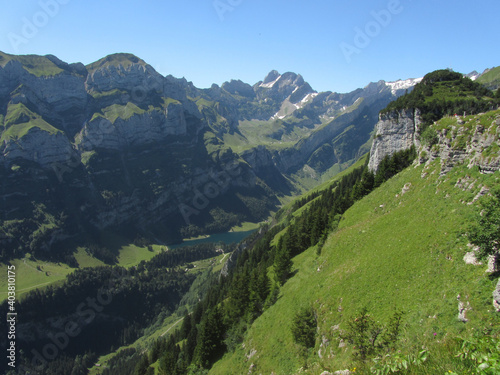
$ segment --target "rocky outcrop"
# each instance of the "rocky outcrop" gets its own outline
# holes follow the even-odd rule
[[[120,149],[132,146],[138,146],[154,142],[162,141],[171,135],[186,135],[187,127],[182,104],[176,103],[170,103],[164,111],[157,109],[150,110],[146,112],[134,114],[129,118],[124,118],[118,117],[114,122],[110,119],[100,116],[96,116],[90,121],[85,124],[83,129],[76,138],[79,150],[88,151],[96,148],[113,149]]]
[[[86,71],[82,64],[66,64],[60,63],[59,72],[51,74],[33,74],[26,70],[24,66],[19,61],[11,60],[2,69],[0,65],[0,106],[2,97],[6,97],[6,101],[22,102],[29,103],[31,108],[36,108],[36,112],[55,127],[66,132],[72,137],[80,129],[84,119],[86,108],[88,106],[89,96],[84,86]],[[45,65],[49,64],[48,58],[38,57]]]
[[[86,87],[89,92],[104,92],[111,91],[116,89],[128,91],[138,96],[135,100],[140,100],[142,96],[151,91],[163,92],[163,77],[152,68],[152,67],[136,57],[131,55],[119,54],[115,55],[111,55],[89,66],[89,74],[85,83]]]
[[[495,289],[493,293],[493,304],[497,312],[500,312],[500,280],[499,280]]]
[[[453,167],[459,164],[466,163],[469,169],[477,165],[482,173],[491,173],[500,170],[500,155],[496,149],[500,144],[500,114],[497,110],[486,114],[481,114],[464,118],[460,116],[447,117],[446,121],[447,125],[443,126],[431,125],[436,130],[437,140],[431,145],[422,145],[419,150],[419,157],[418,161],[420,164],[429,163],[439,158],[441,165],[441,175],[448,173]],[[488,193],[483,191],[484,194]]]
[[[406,109],[385,114],[381,114],[379,120],[375,128],[375,135],[370,152],[370,157],[368,167],[371,171],[376,171],[383,158],[396,152],[409,149],[414,145],[418,146],[419,143],[416,138],[416,134],[421,124],[420,113],[418,109]]]
[[[229,82],[225,82],[222,86],[221,88],[229,93],[233,95],[237,95],[245,97],[251,99],[255,98],[256,95],[252,86],[239,80],[232,80]]]
[[[48,168],[56,164],[64,164],[78,157],[67,137],[61,132],[51,133],[36,126],[33,126],[22,136],[18,138],[9,138],[4,140],[0,147],[0,158],[1,164],[7,165],[18,159],[28,160],[39,164],[43,167]]]

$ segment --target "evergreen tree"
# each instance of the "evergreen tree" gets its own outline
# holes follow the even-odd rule
[[[137,375],[147,375],[148,369],[150,365],[149,360],[147,355],[143,355],[137,364],[135,370],[134,374]]]
[[[185,346],[184,344],[183,350],[185,357],[185,361],[189,363],[192,361],[197,344],[197,341],[198,331],[196,327],[197,326],[193,326],[191,330],[187,336]]]
[[[500,242],[500,189],[497,189],[492,192],[492,196],[485,202],[481,206],[482,210],[481,214],[478,214],[476,223],[469,229],[469,238],[472,243],[480,248],[479,255],[481,258],[485,258],[490,255],[494,254],[499,248]]]
[[[224,341],[224,336],[225,330],[223,322],[223,317],[221,313],[220,308],[217,306],[211,310],[202,322],[198,339],[198,344],[195,353],[196,362],[204,368],[210,368],[213,363],[222,357],[226,348]]]
[[[178,345],[176,345],[175,341],[171,335],[167,342],[165,350],[162,357],[160,359],[159,371],[161,375],[175,375],[177,372],[177,364],[180,352],[180,349]]]
[[[253,269],[250,281],[250,286],[249,305],[248,309],[249,319],[251,321],[253,320],[263,312],[264,304],[269,294],[270,289],[269,280],[266,269],[262,270]]]
[[[241,317],[245,314],[247,307],[249,303],[249,278],[247,272],[242,272],[234,275],[233,279],[228,292],[229,297],[225,305],[226,314],[231,322],[235,322]]]
[[[300,345],[304,346],[306,348],[310,348],[314,347],[315,343],[317,322],[315,316],[313,309],[309,307],[299,311],[294,318],[292,326],[292,334],[295,342]]]
[[[276,251],[274,263],[274,269],[276,280],[281,286],[285,283],[291,272],[292,267],[293,263],[292,263],[289,249],[286,246],[284,242],[280,238]]]

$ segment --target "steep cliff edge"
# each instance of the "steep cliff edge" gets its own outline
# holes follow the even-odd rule
[[[412,92],[401,97],[391,103],[380,113],[370,154],[369,167],[370,171],[376,171],[381,161],[396,152],[408,149],[413,146],[418,150],[421,146],[428,149],[427,152],[434,157],[439,154],[443,161],[447,160],[464,159],[466,154],[475,151],[463,149],[463,155],[459,157],[460,152],[456,149],[450,150],[451,140],[458,137],[463,144],[464,120],[459,121],[453,138],[448,131],[440,136],[436,131],[441,127],[435,124],[440,119],[451,116],[460,119],[456,114],[471,115],[496,109],[500,103],[491,91],[461,74],[446,70],[441,70],[427,74]],[[477,140],[476,144],[481,144],[480,137],[481,130],[479,128],[476,135]],[[435,144],[441,145],[432,149]],[[438,147],[441,151],[437,152]]]
[[[458,164],[466,164],[468,168],[478,167],[482,173],[492,173],[500,170],[500,109],[476,115],[465,116],[452,116],[446,117],[431,126],[430,131],[433,135],[430,142],[423,143],[419,150],[418,164],[428,164],[439,158],[441,165],[441,175],[445,174]]]
[[[380,163],[385,157],[393,154],[398,151],[405,150],[418,143],[416,136],[418,132],[418,128],[421,123],[420,114],[419,110],[411,109],[396,111],[381,115],[378,123],[375,128],[375,135],[370,153],[370,157],[368,166],[371,171],[376,171]]]

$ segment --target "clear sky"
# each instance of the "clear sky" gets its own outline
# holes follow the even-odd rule
[[[201,89],[235,78],[253,84],[263,79],[270,70],[299,72],[317,91],[348,92],[374,81],[416,78],[436,69],[449,68],[464,73],[500,65],[500,0],[323,0],[182,0],[0,0],[0,51],[13,54],[52,54],[67,62],[91,63],[114,52],[130,52],[143,59],[162,74],[185,78]]]

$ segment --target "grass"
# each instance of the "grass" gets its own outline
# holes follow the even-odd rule
[[[132,54],[124,53],[118,53],[109,55],[97,61],[86,66],[89,71],[92,72],[100,68],[106,68],[111,66],[116,68],[120,66],[124,67],[125,69],[128,68],[134,64],[140,64],[144,66],[146,63]]]
[[[145,110],[138,107],[133,103],[129,102],[125,106],[117,104],[112,105],[103,109],[102,108],[102,113],[95,113],[92,118],[91,121],[99,117],[102,117],[108,120],[114,124],[117,119],[119,118],[123,120],[127,120],[136,114],[140,115],[145,113]]]
[[[147,261],[154,257],[158,253],[160,252],[159,247],[153,248],[153,251],[150,251],[146,248],[138,247],[132,244],[130,244],[121,247],[119,251],[118,261],[118,265],[124,267],[128,268],[134,266],[138,264],[142,261]]]
[[[314,374],[356,367],[351,355],[351,348],[339,348],[338,325],[345,330],[346,319],[356,314],[362,307],[367,306],[375,319],[385,322],[396,308],[405,310],[403,339],[399,345],[402,350],[411,354],[424,345],[437,357],[423,373],[439,373],[444,368],[461,372],[447,347],[453,336],[462,335],[484,328],[491,319],[498,324],[498,319],[491,310],[491,293],[497,281],[484,276],[484,266],[478,267],[465,264],[462,259],[467,249],[467,240],[463,235],[472,219],[475,207],[461,202],[470,202],[478,192],[480,184],[491,186],[498,184],[499,174],[481,175],[477,169],[456,168],[443,178],[439,178],[439,167],[437,162],[427,169],[428,176],[421,178],[424,166],[406,170],[357,203],[345,214],[338,231],[330,236],[320,256],[313,247],[293,259],[297,273],[283,287],[278,301],[253,323],[246,335],[244,345],[215,364],[210,373],[217,374],[247,373],[252,362],[259,373],[296,374],[307,361],[308,373]],[[295,314],[302,306],[313,306],[318,316],[318,337],[316,347],[304,358],[299,357],[299,349],[292,341],[291,322]],[[465,324],[457,320],[458,305],[457,294],[464,303],[469,302],[472,308],[467,315],[469,322]],[[477,181],[474,189],[463,191],[455,187],[457,180],[466,175]],[[330,342],[322,359],[318,358],[319,343],[323,338]],[[412,184],[408,192],[401,196],[402,187],[408,183]],[[253,348],[258,352],[249,361],[246,356]]]
[[[105,98],[110,96],[114,96],[126,94],[126,91],[118,89],[113,89],[113,90],[101,92],[93,92],[91,93],[92,97],[96,99],[100,99]]]
[[[95,258],[87,253],[84,248],[80,247],[79,247],[74,255],[75,258],[80,268],[91,267],[105,266],[105,263],[100,260]]]
[[[495,67],[497,68],[494,68],[477,79],[477,83],[478,82],[491,88],[496,86],[497,88],[500,84],[500,67]]]
[[[28,122],[11,126],[7,130],[3,132],[0,141],[5,141],[11,139],[20,139],[26,135],[29,131],[35,127],[47,132],[50,134],[56,134],[60,131],[49,124],[42,119],[35,119]]]
[[[239,225],[232,228],[231,228],[230,232],[245,232],[258,229],[260,225],[260,223],[246,222],[244,222]]]
[[[13,105],[9,105],[4,121],[4,125],[5,129],[2,133],[0,141],[5,141],[11,139],[19,139],[26,135],[32,128],[36,127],[51,134],[56,134],[60,131],[42,119],[39,115],[32,112],[22,103],[20,103]]]
[[[48,76],[54,76],[59,74],[64,71],[47,58],[43,56],[33,55],[11,55],[1,52],[0,53],[0,66],[5,68],[5,65],[11,61],[18,61],[23,67],[27,71],[37,77]]]
[[[163,105],[164,107],[168,107],[169,104],[179,104],[181,103],[177,100],[172,98],[163,98]]]
[[[29,291],[39,288],[43,288],[56,283],[61,283],[65,280],[66,276],[76,269],[64,264],[32,259],[28,254],[25,258],[10,261],[16,268],[16,298],[21,298]],[[118,261],[117,265],[128,268],[138,265],[143,260],[149,260],[158,253],[165,250],[165,246],[157,245],[152,245],[153,251],[151,252],[146,248],[138,247],[132,244],[127,244],[118,236],[111,233],[106,233],[107,245],[114,245],[118,255]],[[88,254],[83,247],[78,247],[74,254],[80,268],[104,266],[105,263]],[[7,298],[7,277],[0,279],[0,302]],[[0,273],[7,276],[7,264],[0,264]]]
[[[61,263],[54,263],[31,259],[28,255],[26,258],[13,260],[9,263],[15,266],[16,280],[16,299],[22,298],[25,294],[34,289],[43,288],[51,284],[63,281],[67,275],[75,269]],[[7,298],[7,277],[0,278],[0,302]],[[7,264],[0,264],[0,273],[7,276]]]
[[[254,147],[257,145],[264,145],[274,149],[282,149],[291,147],[303,136],[309,134],[312,130],[305,128],[300,128],[295,126],[291,132],[286,131],[285,126],[282,121],[274,120],[269,121],[251,120],[240,121],[239,130],[248,143],[242,142],[239,144],[232,144],[236,152],[240,152],[245,149],[249,149]],[[238,140],[234,138],[229,140],[234,142]]]

